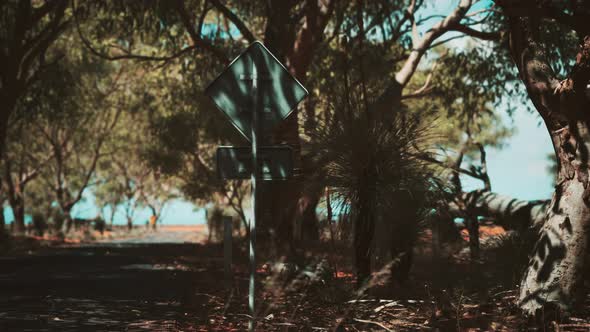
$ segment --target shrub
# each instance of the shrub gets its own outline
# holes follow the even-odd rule
[[[351,92],[343,101],[336,100],[334,115],[325,123],[325,127],[317,132],[312,150],[320,169],[310,181],[323,181],[324,185],[330,187],[335,201],[342,205],[336,208],[348,213],[353,229],[353,239],[356,255],[357,278],[360,283],[370,275],[370,259],[377,253],[393,262],[391,272],[400,280],[405,279],[412,261],[412,250],[425,212],[430,210],[433,203],[441,197],[438,182],[432,168],[423,161],[424,149],[430,140],[429,130],[418,117],[401,108],[390,110],[387,115],[373,113]]]
[[[101,236],[106,228],[106,225],[107,227],[105,220],[100,217],[97,217],[94,221],[94,229],[99,232],[100,232]]]
[[[44,216],[40,213],[34,213],[32,217],[32,224],[35,235],[39,236],[43,236],[45,232],[48,229],[48,225]]]

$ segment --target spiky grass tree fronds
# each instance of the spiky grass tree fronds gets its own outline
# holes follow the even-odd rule
[[[394,274],[403,280],[407,274],[411,261],[412,249],[419,227],[419,222],[422,214],[430,209],[430,202],[438,199],[434,176],[430,168],[420,159],[416,158],[419,146],[425,146],[429,139],[428,129],[420,118],[402,109],[385,117],[378,114],[372,114],[370,110],[354,92],[333,103],[333,114],[321,130],[317,131],[312,150],[319,170],[315,175],[314,181],[321,181],[332,190],[336,202],[340,204],[339,210],[348,212],[353,222],[354,244],[356,255],[357,280],[361,283],[370,275],[370,263],[374,252],[375,234],[379,234],[380,242],[385,242],[392,259],[398,259],[399,263],[394,265]],[[383,236],[388,237],[388,241],[383,241]],[[376,231],[376,227],[387,231]],[[382,248],[385,243],[378,243]]]

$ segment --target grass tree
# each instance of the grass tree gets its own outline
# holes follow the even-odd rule
[[[336,99],[333,106],[337,113],[326,122],[315,138],[312,150],[319,170],[313,181],[318,181],[330,188],[335,201],[343,205],[339,209],[350,213],[353,222],[355,261],[359,286],[369,279],[371,268],[371,259],[374,254],[374,244],[376,223],[388,224],[389,230],[389,250],[393,261],[391,274],[399,280],[405,279],[411,265],[413,245],[417,235],[422,214],[427,210],[438,189],[432,184],[435,178],[432,171],[422,159],[418,158],[418,146],[424,147],[429,138],[428,132],[421,119],[406,112],[396,112],[385,121],[366,106],[361,88],[349,88],[346,83],[341,97]]]

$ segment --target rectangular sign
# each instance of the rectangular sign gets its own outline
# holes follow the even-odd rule
[[[293,162],[292,149],[287,146],[268,146],[258,148],[259,172],[259,179],[264,180],[287,180],[292,176],[293,170]],[[219,177],[223,179],[250,179],[252,167],[252,155],[250,147],[220,146],[217,151],[217,172]]]

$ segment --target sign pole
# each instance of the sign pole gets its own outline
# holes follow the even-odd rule
[[[260,188],[256,187],[259,180],[276,180],[289,178],[292,172],[292,155],[289,149],[282,148],[274,150],[263,146],[259,148],[258,134],[269,134],[273,128],[295,111],[297,104],[308,95],[307,90],[294,78],[280,61],[259,41],[255,41],[240,55],[206,88],[205,92],[222,112],[226,114],[231,122],[245,138],[251,141],[251,169],[247,171],[243,165],[249,162],[240,162],[239,157],[240,149],[217,149],[218,172],[223,179],[240,179],[247,178],[249,171],[251,180],[252,214],[249,225],[249,251],[250,265],[249,296],[248,300],[251,317],[248,330],[254,331],[256,323],[255,300],[255,285],[256,263],[255,249],[256,241],[256,220],[260,211]],[[251,117],[243,113],[245,104],[250,107]],[[259,105],[261,95],[269,98]],[[264,161],[264,166],[261,173],[259,161]],[[271,81],[272,84],[260,84],[261,81]],[[258,111],[264,111],[263,121]]]
[[[253,96],[251,113],[252,117],[251,135],[252,159],[251,188],[252,215],[249,227],[250,232],[249,241],[250,270],[249,291],[249,307],[251,318],[249,324],[249,331],[254,331],[255,327],[256,314],[255,309],[255,284],[256,262],[255,248],[256,240],[256,222],[259,204],[257,183],[258,173],[258,157],[257,153],[258,147],[257,137],[259,124],[258,123],[258,81],[256,63],[252,60],[252,92]]]

